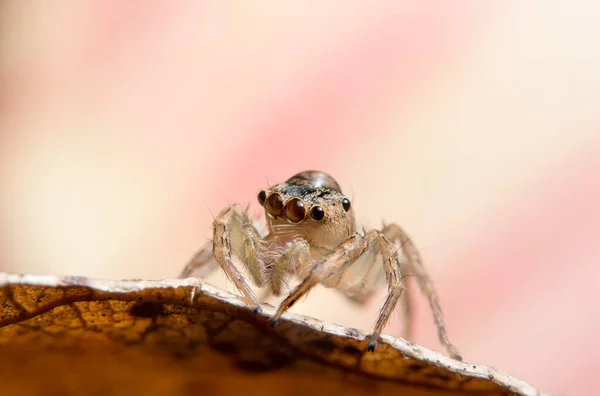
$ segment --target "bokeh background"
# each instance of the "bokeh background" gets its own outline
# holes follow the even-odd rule
[[[211,214],[234,202],[249,203],[257,214],[256,194],[265,184],[283,181],[300,170],[321,169],[335,176],[352,199],[360,223],[368,228],[395,221],[403,225],[421,249],[440,294],[450,335],[468,361],[493,365],[556,394],[583,395],[600,386],[596,365],[599,352],[600,225],[600,6],[591,1],[339,1],[319,2],[118,1],[56,0],[43,2],[3,0],[0,7],[0,270],[38,274],[71,274],[115,278],[128,277],[159,278],[176,276],[195,250],[211,238]],[[369,331],[385,295],[383,290],[364,308],[353,307],[331,290],[319,289],[293,310]],[[441,351],[427,304],[419,299],[414,340]],[[399,314],[386,329],[389,334],[399,332]],[[228,287],[223,275],[217,273],[208,280]]]

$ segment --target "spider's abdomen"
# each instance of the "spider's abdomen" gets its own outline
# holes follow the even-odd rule
[[[300,186],[304,186],[314,188],[324,188],[333,190],[337,191],[341,193],[341,189],[339,185],[335,179],[329,175],[323,172],[319,171],[305,171],[295,175],[286,181],[287,184]]]

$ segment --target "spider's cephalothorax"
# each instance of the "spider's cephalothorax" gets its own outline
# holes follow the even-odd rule
[[[264,207],[270,239],[284,243],[295,238],[302,238],[310,245],[311,255],[315,258],[327,251],[333,250],[341,243],[355,233],[355,223],[354,216],[350,201],[343,195],[337,182],[330,176],[322,172],[314,171],[307,171],[294,176],[285,182],[261,191],[258,195],[258,201]]]
[[[239,205],[228,206],[214,219],[214,241],[198,252],[180,275],[186,277],[197,270],[203,275],[218,264],[240,291],[251,309],[259,309],[259,301],[234,263],[242,263],[254,284],[267,287],[272,295],[281,295],[291,275],[298,277],[300,282],[281,303],[271,321],[274,326],[282,314],[317,284],[338,289],[355,302],[364,303],[384,278],[388,286],[388,295],[379,315],[373,332],[369,338],[368,349],[374,350],[380,334],[402,295],[405,296],[405,336],[409,331],[410,306],[403,279],[404,269],[416,276],[421,290],[428,299],[432,309],[440,340],[454,358],[461,359],[458,351],[448,340],[436,292],[422,262],[417,248],[398,225],[391,224],[378,231],[374,229],[364,233],[357,232],[351,203],[331,176],[319,171],[305,171],[258,193],[258,202],[264,207],[268,233],[263,236],[249,217],[246,210]]]

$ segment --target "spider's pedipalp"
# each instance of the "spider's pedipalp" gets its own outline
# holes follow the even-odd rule
[[[296,272],[299,268],[309,266],[311,261],[309,244],[303,239],[297,238],[285,244],[282,252],[276,252],[270,257],[265,257],[265,270],[266,274],[264,283],[268,286],[270,293],[275,296],[279,296],[288,278]]]

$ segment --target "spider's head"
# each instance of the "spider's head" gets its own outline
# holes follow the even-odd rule
[[[276,236],[303,236],[311,245],[326,248],[333,248],[346,239],[355,231],[355,223],[354,216],[350,201],[344,196],[338,184],[331,176],[319,171],[306,171],[296,175],[284,182],[259,192],[258,201],[264,207],[270,232]]]

